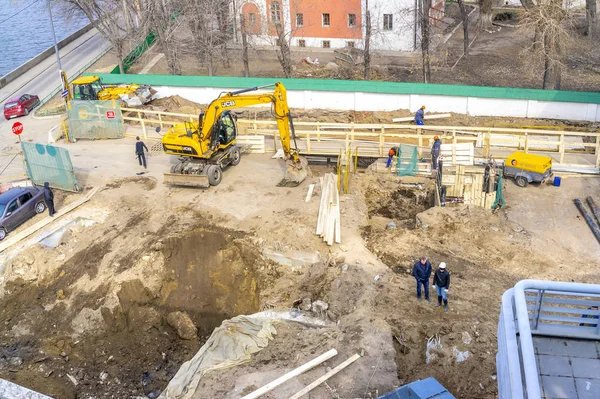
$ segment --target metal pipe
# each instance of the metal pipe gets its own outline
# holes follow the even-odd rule
[[[582,203],[579,198],[575,198],[573,201],[578,208],[588,224],[596,238],[600,243],[600,230],[585,207]]]
[[[59,51],[57,43],[55,31],[53,21],[50,0],[47,0],[47,5],[50,18],[50,21],[51,27],[54,43],[55,53],[57,58],[57,62],[59,70],[62,71],[62,67],[60,59]]]
[[[600,225],[600,212],[593,199],[590,195],[586,199],[588,204],[591,209],[594,216],[599,225]]]

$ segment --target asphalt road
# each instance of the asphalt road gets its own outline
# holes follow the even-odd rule
[[[56,57],[54,54],[0,90],[0,104],[4,104],[6,99],[26,93],[38,95],[42,99],[60,86],[60,78],[57,65]],[[110,43],[95,29],[92,30],[59,51],[63,68],[69,78],[86,66],[96,57],[110,47]],[[15,120],[6,121],[1,114],[0,119],[0,137],[5,138],[7,133],[12,135],[11,127]],[[27,132],[27,127],[34,118],[31,116],[16,118],[25,125],[24,136]]]

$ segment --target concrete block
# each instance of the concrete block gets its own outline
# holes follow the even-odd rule
[[[571,358],[572,368],[573,372],[573,376],[579,378],[587,378],[600,379],[600,359]]]
[[[567,356],[567,349],[566,340],[561,339],[535,337],[533,338],[535,350],[537,354],[542,355],[556,355]]]
[[[570,399],[577,398],[577,393],[574,382],[572,378],[564,377],[557,377],[543,376],[542,379],[543,394],[543,398],[550,399]]]
[[[593,341],[582,341],[568,340],[567,343],[567,352],[569,357],[590,358],[594,359],[598,358],[598,354],[596,348],[596,343]]]
[[[545,376],[557,376],[572,377],[573,375],[569,361],[568,357],[545,355],[539,355],[539,369],[541,374]]]
[[[600,398],[600,380],[596,379],[592,379],[576,378],[575,381],[576,387],[577,389],[578,399],[595,399]]]

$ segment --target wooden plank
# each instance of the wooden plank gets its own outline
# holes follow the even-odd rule
[[[301,390],[288,399],[298,399],[305,395],[321,384],[326,381],[330,378],[335,375],[361,357],[360,355],[356,354],[351,357],[336,367]]]
[[[424,119],[427,120],[437,119],[450,118],[452,115],[448,113],[444,113],[446,114],[430,114],[424,115]],[[408,117],[393,118],[391,122],[406,122],[413,121],[415,116],[412,116]]]
[[[320,236],[323,234],[325,214],[325,203],[327,194],[328,184],[328,173],[324,177],[320,177],[321,191],[321,198],[318,217],[318,221],[317,225],[316,234]]]
[[[310,200],[311,199],[315,184],[310,184],[309,187],[305,200],[305,202],[309,202]]]
[[[47,217],[32,225],[6,240],[0,244],[0,252],[2,252],[8,248],[16,244],[27,237],[35,233],[47,225],[57,220],[91,199],[91,198],[99,189],[99,187],[95,187],[83,197],[76,200],[56,212],[54,217],[47,216]]]
[[[336,355],[337,355],[336,349],[332,349],[327,352],[310,361],[299,367],[285,374],[277,379],[247,395],[241,399],[252,399],[257,398],[272,390],[278,386],[291,379],[296,377],[301,374],[313,368]]]

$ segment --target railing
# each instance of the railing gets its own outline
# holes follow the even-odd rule
[[[294,121],[295,133],[303,153],[311,155],[337,155],[341,149],[354,148],[360,145],[362,156],[374,156],[381,157],[386,155],[389,147],[400,143],[417,145],[420,159],[433,141],[433,137],[437,135],[447,143],[457,144],[462,143],[470,143],[482,148],[482,158],[489,158],[492,154],[492,150],[501,149],[521,150],[526,152],[558,153],[558,163],[564,166],[565,153],[593,154],[595,169],[600,168],[600,134],[592,132],[558,131],[554,130],[452,126],[426,126],[391,124],[367,124]],[[181,123],[185,120],[198,121],[198,115],[174,113],[128,108],[122,108],[123,112],[136,113],[137,117],[124,116],[124,121],[134,122],[142,127],[144,137],[147,138],[147,124],[163,127]],[[275,120],[238,119],[237,123],[240,135],[272,135],[277,137],[279,133]],[[595,139],[592,143],[587,142],[570,143],[566,139],[570,137],[586,137]],[[572,150],[568,148],[573,144],[584,150]],[[590,169],[590,165],[570,165]],[[175,120],[171,117],[176,117],[181,120]]]
[[[600,339],[600,310],[600,285],[529,280],[523,280],[516,284],[514,288],[505,292],[502,298],[502,304],[498,330],[498,346],[497,363],[499,399],[537,399],[541,398],[537,364],[535,356],[532,335],[596,340]]]

